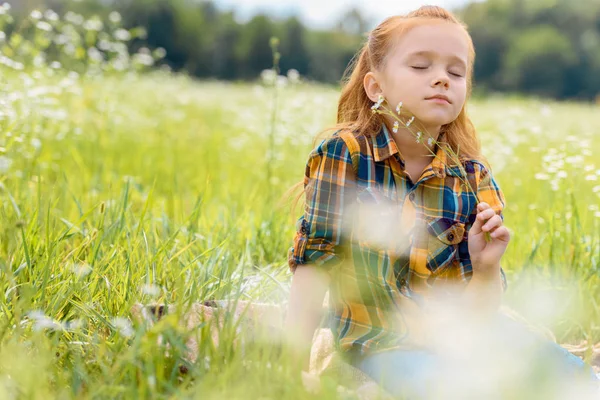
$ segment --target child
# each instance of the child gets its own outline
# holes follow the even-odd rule
[[[444,361],[435,351],[436,343],[453,334],[440,323],[482,321],[486,339],[498,331],[510,332],[484,344],[491,347],[504,345],[515,334],[518,351],[540,346],[562,375],[591,371],[583,362],[560,347],[529,335],[516,322],[499,316],[498,308],[507,283],[500,261],[511,239],[508,229],[502,224],[505,198],[480,150],[477,135],[464,107],[470,94],[475,54],[471,39],[464,25],[442,7],[425,6],[405,16],[391,16],[374,29],[352,65],[339,100],[337,131],[310,153],[304,179],[306,203],[288,259],[293,276],[286,326],[306,368],[311,340],[318,324],[325,293],[329,290],[330,321],[337,349],[348,361],[376,379],[392,394],[409,393],[419,398],[431,396],[441,375],[457,369],[457,361],[444,370]],[[474,338],[467,346],[476,347]]]

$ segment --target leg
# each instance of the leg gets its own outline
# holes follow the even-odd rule
[[[426,399],[431,397],[431,391],[434,387],[435,379],[439,374],[442,367],[440,358],[433,353],[423,350],[391,350],[366,356],[362,361],[358,362],[357,367],[377,382],[391,395],[398,398],[413,399]]]

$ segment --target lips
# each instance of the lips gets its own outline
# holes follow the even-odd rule
[[[451,102],[447,96],[443,95],[437,95],[429,97],[425,100],[436,100],[441,102],[442,100],[448,103],[449,104],[451,104]]]

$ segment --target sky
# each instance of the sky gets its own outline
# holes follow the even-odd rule
[[[265,13],[272,16],[281,17],[297,14],[306,25],[312,28],[329,28],[336,22],[345,11],[353,7],[358,7],[364,15],[374,26],[390,15],[405,13],[424,5],[438,5],[450,9],[454,7],[466,4],[470,0],[379,0],[366,2],[359,0],[216,0],[215,2],[221,9],[233,10],[240,21],[245,21],[258,13]]]

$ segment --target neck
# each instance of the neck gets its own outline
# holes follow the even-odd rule
[[[423,134],[420,144],[416,142],[416,133],[421,130],[413,125],[409,128],[406,127],[401,124],[397,133],[393,132],[392,128],[396,120],[386,115],[386,123],[388,130],[393,138],[404,160],[408,162],[423,162],[432,158],[432,152],[435,152],[435,142],[431,145],[428,144],[428,137],[431,136],[436,142],[438,138],[441,126],[425,129],[429,136]]]

